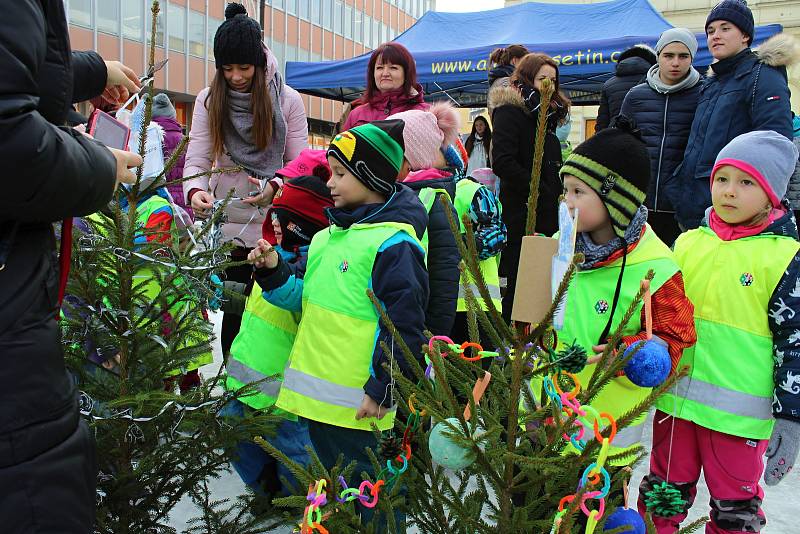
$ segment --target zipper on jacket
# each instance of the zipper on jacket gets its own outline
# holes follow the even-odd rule
[[[657,170],[655,192],[653,208],[654,211],[658,211],[658,198],[660,182],[660,176],[663,157],[663,150],[666,137],[667,117],[669,101],[669,94],[666,94],[665,106],[663,115],[662,134],[662,138],[660,148]]]

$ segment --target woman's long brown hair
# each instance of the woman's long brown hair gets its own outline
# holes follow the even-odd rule
[[[482,136],[482,142],[487,158],[490,153],[492,134],[489,124],[486,118],[482,116],[478,116],[474,119],[471,132],[465,144],[465,149],[467,152],[468,156],[471,156],[473,151],[477,133],[476,123],[479,121],[483,121],[485,125],[484,133]]]
[[[253,136],[256,147],[261,150],[266,150],[273,138],[273,111],[265,69],[256,67],[251,85],[251,111],[253,115]],[[228,95],[228,85],[225,79],[222,67],[217,70],[204,103],[208,111],[209,127],[212,144],[212,159],[218,158],[224,151],[223,125],[229,120]]]
[[[550,101],[557,103],[555,116],[559,125],[563,124],[568,116],[571,103],[569,99],[560,89],[560,82],[559,67],[558,63],[549,56],[542,53],[530,53],[523,57],[517,65],[514,72],[511,77],[512,85],[517,79],[530,87],[534,87],[535,78],[542,66],[549,65],[555,69],[556,75],[554,91]]]

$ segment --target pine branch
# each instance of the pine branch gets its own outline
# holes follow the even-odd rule
[[[527,216],[525,230],[525,235],[533,235],[535,230],[537,215],[537,209],[544,151],[544,142],[547,135],[547,115],[550,105],[550,101],[555,88],[548,78],[542,81],[540,92],[540,104],[538,114],[536,136],[534,147],[534,156],[532,166],[529,197],[527,204]]]

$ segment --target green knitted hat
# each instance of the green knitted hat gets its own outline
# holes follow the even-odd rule
[[[403,165],[404,151],[403,134],[404,122],[400,120],[382,120],[358,126],[336,136],[327,150],[327,155],[335,158],[369,189],[388,197],[394,192],[397,178]]]
[[[600,196],[608,211],[616,236],[623,237],[631,221],[646,197],[650,179],[650,162],[647,150],[632,120],[621,115],[610,128],[602,130],[579,145],[567,158],[560,170],[560,176],[573,175],[588,185]]]

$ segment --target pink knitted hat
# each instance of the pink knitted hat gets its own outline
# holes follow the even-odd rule
[[[441,148],[452,143],[457,139],[460,122],[460,118],[454,107],[447,102],[433,104],[427,111],[419,110],[411,110],[398,113],[387,118],[392,119],[402,119],[405,124],[403,131],[404,145],[404,156],[413,171],[431,168],[439,153]]]
[[[294,178],[302,176],[316,175],[323,177],[322,175],[330,176],[331,171],[328,163],[325,150],[304,149],[297,157],[288,163],[283,168],[278,170],[275,174],[286,178]],[[328,171],[321,173],[314,173],[316,167],[323,167]]]

